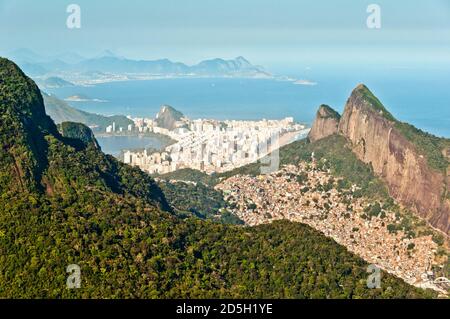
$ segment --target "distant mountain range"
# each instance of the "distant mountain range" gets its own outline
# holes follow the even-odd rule
[[[59,77],[66,80],[78,82],[92,79],[103,82],[113,80],[118,80],[134,79],[137,75],[140,80],[143,75],[157,77],[232,77],[255,78],[271,78],[274,76],[266,71],[262,67],[251,64],[248,60],[241,56],[231,60],[217,58],[203,61],[194,65],[189,65],[179,62],[174,62],[168,59],[148,60],[133,60],[118,56],[108,50],[93,58],[85,58],[79,55],[72,53],[63,54],[51,57],[44,57],[28,49],[19,49],[6,54],[9,58],[13,60],[27,73],[33,76],[41,85],[46,83],[42,79]]]
[[[183,189],[173,189],[169,192],[180,197],[168,201],[164,193],[153,178],[138,169],[119,162],[111,156],[103,154],[89,128],[79,123],[63,123],[58,126],[46,115],[42,97],[37,85],[10,61],[0,58],[0,109],[2,116],[0,123],[0,237],[1,246],[0,271],[2,275],[0,298],[47,298],[51,299],[170,298],[306,298],[416,298],[435,297],[436,293],[415,288],[386,272],[381,273],[383,283],[379,289],[370,289],[367,284],[368,263],[331,239],[307,225],[279,221],[257,227],[241,227],[204,221],[199,218],[179,218],[173,206],[189,202],[205,201],[203,193],[187,192]],[[68,289],[67,265],[75,265],[82,269],[82,289]]]
[[[74,86],[74,84],[59,77],[53,76],[52,76],[39,81],[37,81],[38,86],[42,88],[58,88]]]

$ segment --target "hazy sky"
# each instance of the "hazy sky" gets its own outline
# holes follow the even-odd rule
[[[50,54],[73,51],[90,57],[107,48],[127,57],[149,59],[166,57],[183,62],[193,63],[206,58],[217,57],[231,58],[242,54],[255,63],[266,65],[288,65],[299,60],[314,62],[379,62],[388,61],[395,62],[416,61],[425,63],[450,60],[450,0],[373,0],[369,1],[359,0],[225,0],[103,0],[0,0],[0,53],[19,48],[29,48],[39,53]],[[66,8],[71,2],[81,6],[81,29],[67,29],[66,24]],[[379,30],[367,29],[367,6],[372,3],[379,4],[381,8],[382,26]]]

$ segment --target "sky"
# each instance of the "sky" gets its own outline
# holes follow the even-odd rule
[[[368,1],[362,0],[229,0],[225,1],[211,0],[69,0],[0,0],[0,53],[20,48],[29,48],[39,53],[48,55],[66,52],[76,52],[88,57],[106,49],[127,57],[141,59],[167,58],[192,64],[204,59],[216,57],[231,58],[243,55],[255,64],[280,67],[301,61],[313,63],[362,63],[405,62],[421,63],[450,62],[450,0],[372,0]],[[81,29],[70,29],[66,27],[67,6],[73,3],[81,7]],[[369,15],[366,11],[369,4],[378,4],[381,9],[381,29],[368,29],[366,22]]]

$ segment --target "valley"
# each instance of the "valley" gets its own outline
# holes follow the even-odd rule
[[[0,303],[10,303],[14,314],[46,303],[46,316],[61,305],[63,312],[84,313],[83,304],[102,307],[100,318],[109,310],[126,316],[140,308],[148,316],[170,318],[286,317],[329,312],[333,316],[364,316],[367,312],[393,313],[389,307],[398,305],[402,314],[422,307],[431,315],[450,301],[450,5],[444,0],[424,1],[411,5],[385,0],[370,4],[363,0],[271,1],[242,0],[216,1],[129,1],[81,0],[76,2],[0,0],[0,251]]]
[[[249,228],[215,222],[192,216],[179,216],[155,180],[139,169],[128,166],[101,152],[93,133],[85,124],[64,122],[57,126],[46,113],[39,87],[11,61],[0,58],[0,103],[2,120],[0,124],[0,297],[5,298],[225,298],[284,298],[436,298],[435,292],[414,287],[384,271],[382,289],[371,289],[366,285],[368,263],[334,241],[306,225],[281,221]],[[81,270],[81,289],[66,289],[67,266],[77,264]],[[178,196],[188,195],[175,192]]]

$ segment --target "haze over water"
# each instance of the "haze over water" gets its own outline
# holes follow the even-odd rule
[[[105,83],[87,87],[70,87],[48,90],[61,98],[82,94],[94,99],[106,100],[108,102],[69,102],[74,106],[83,110],[107,115],[120,114],[138,116],[154,117],[162,104],[169,104],[191,118],[238,119],[254,120],[263,118],[277,119],[292,115],[299,122],[312,123],[316,110],[320,104],[327,104],[341,112],[352,89],[359,83],[365,83],[397,119],[410,123],[423,130],[439,136],[450,137],[450,67],[425,67],[325,66],[305,66],[299,65],[278,70],[278,74],[287,75],[300,79],[306,79],[319,83],[315,86],[299,85],[288,82],[271,80],[208,78],[154,80]]]

